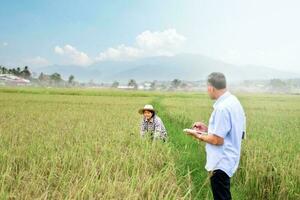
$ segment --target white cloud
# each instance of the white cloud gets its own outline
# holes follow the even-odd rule
[[[5,47],[9,45],[8,44],[7,42],[3,42],[3,46]]]
[[[56,54],[60,55],[65,58],[67,64],[73,64],[77,65],[86,66],[96,62],[111,60],[119,61],[124,60],[133,60],[139,58],[155,56],[173,56],[179,47],[185,42],[186,38],[178,33],[175,29],[166,29],[168,30],[152,32],[148,30],[143,32],[136,37],[135,42],[132,46],[127,46],[123,44],[113,47],[108,48],[104,51],[99,53],[97,57],[91,58],[85,53],[78,50],[74,47],[68,44],[62,47],[58,46],[55,46],[54,51]]]
[[[103,52],[100,53],[96,59],[97,61],[110,60],[130,60],[143,57],[158,56],[173,56],[177,49],[185,42],[186,38],[182,35],[178,34],[175,29],[167,29],[167,30],[159,32],[160,31],[152,32],[148,30],[143,32],[136,37],[135,46],[130,46],[120,45],[114,48],[109,48]]]
[[[42,57],[38,56],[37,57],[26,59],[24,61],[27,65],[37,67],[45,66],[50,65],[50,62],[46,59]]]
[[[90,65],[93,61],[92,60],[86,53],[79,51],[74,47],[68,44],[63,47],[57,46],[54,48],[54,52],[62,56],[66,56],[69,59],[71,59],[70,63],[73,64],[77,65],[84,66]]]
[[[136,42],[139,47],[143,49],[154,50],[154,49],[171,50],[181,45],[186,39],[185,37],[177,33],[178,32],[174,29],[170,29],[160,32],[154,32],[148,31],[150,30],[145,31],[136,37]]]
[[[109,48],[105,51],[100,53],[98,57],[96,59],[97,61],[112,60],[131,60],[140,57],[143,53],[143,51],[137,48],[133,47],[126,46],[122,44],[122,45],[119,46],[115,48]]]
[[[64,51],[61,47],[57,46],[54,48],[55,53],[62,55],[64,54]]]

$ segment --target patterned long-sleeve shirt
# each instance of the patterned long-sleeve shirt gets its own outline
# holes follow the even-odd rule
[[[140,133],[142,137],[146,136],[146,134],[150,134],[150,138],[155,139],[161,139],[165,141],[167,138],[167,132],[165,127],[162,121],[159,117],[155,115],[150,121],[144,118],[142,119],[141,124]]]

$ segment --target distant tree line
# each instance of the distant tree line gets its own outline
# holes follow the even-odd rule
[[[42,72],[38,77],[38,81],[43,85],[49,85],[66,86],[74,86],[76,84],[75,79],[76,78],[72,75],[70,75],[67,81],[63,79],[61,75],[60,74],[55,72],[55,73],[49,75]]]
[[[3,66],[0,65],[0,74],[9,74],[13,75],[26,79],[31,80],[31,82],[42,85],[52,85],[69,86],[73,86],[76,84],[75,79],[76,78],[72,75],[70,75],[67,81],[63,80],[62,76],[58,73],[54,73],[49,75],[42,72],[37,78],[32,77],[32,74],[28,66],[25,66],[22,70],[20,67],[14,68],[10,68]]]
[[[0,74],[9,74],[13,75],[27,79],[31,79],[31,73],[28,66],[25,66],[22,70],[20,67],[14,68],[8,68],[4,66],[0,66]]]
[[[189,87],[186,82],[178,79],[175,79],[169,82],[168,81],[164,82],[160,82],[159,85],[157,81],[145,81],[144,83],[140,83],[141,89],[148,90],[157,90],[155,89],[164,90],[174,91],[177,90],[183,90]],[[135,79],[130,79],[127,84],[128,85],[124,85],[121,87],[127,89],[131,89],[135,90],[140,89],[138,84]],[[117,81],[114,81],[111,85],[112,88],[118,88],[120,85],[121,84]],[[125,87],[127,86],[127,88]]]

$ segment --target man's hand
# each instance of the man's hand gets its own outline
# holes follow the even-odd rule
[[[208,129],[207,125],[202,122],[196,122],[194,123],[192,128],[195,130],[203,132],[207,132],[208,130]]]
[[[199,138],[201,134],[194,132],[187,131],[186,134],[187,135],[191,136],[197,139],[201,139]]]
[[[209,134],[207,135],[203,134],[199,134],[192,132],[186,132],[187,135],[191,136],[196,139],[213,145],[222,145],[224,144],[224,140],[223,138],[218,136],[214,134]]]

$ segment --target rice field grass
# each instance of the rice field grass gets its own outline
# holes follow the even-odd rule
[[[207,123],[212,107],[212,102],[207,95],[199,93],[171,93],[104,90],[21,88],[0,88],[0,174],[0,199],[212,199],[207,173],[204,169],[205,159],[204,145],[184,135],[182,129],[188,127],[195,121],[202,120]],[[247,114],[247,139],[243,141],[241,164],[232,181],[232,193],[234,199],[300,199],[300,96],[284,95],[262,95],[238,94]],[[139,138],[139,127],[140,117],[136,111],[146,103],[152,103],[158,110],[158,114],[164,122],[168,131],[169,139],[167,143],[151,142]]]
[[[233,199],[300,199],[300,145],[300,96],[278,95],[238,95],[244,107],[247,117],[247,138],[243,141],[241,161],[240,166],[232,181],[232,187]],[[207,175],[203,168],[205,164],[205,155],[204,144],[195,142],[178,134],[183,127],[190,126],[193,121],[203,121],[207,123],[212,109],[212,103],[205,94],[201,97],[184,98],[160,98],[158,104],[164,111],[164,118],[169,119],[166,126],[176,134],[170,139],[176,148],[181,150],[184,156],[177,160],[181,165],[181,170],[186,172],[191,169],[196,169],[193,173],[195,190],[193,196],[199,199],[212,198],[209,189],[209,181],[204,185]]]

